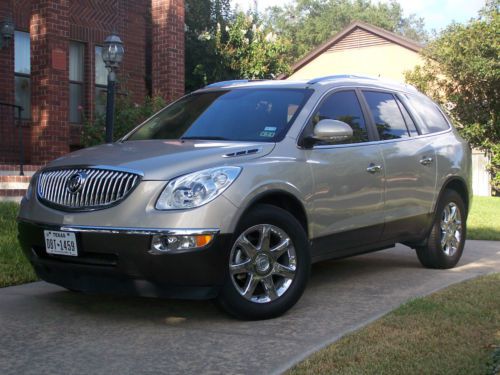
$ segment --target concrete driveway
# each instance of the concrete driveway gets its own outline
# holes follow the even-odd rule
[[[243,322],[232,319],[217,310],[211,302],[202,302],[82,295],[41,282],[0,289],[0,374],[269,374],[278,374],[310,353],[381,316],[411,298],[428,294],[451,284],[483,274],[500,271],[500,242],[468,241],[464,255],[458,267],[450,271],[422,269],[412,249],[402,246],[380,252],[338,261],[323,262],[314,266],[312,279],[302,299],[289,313],[279,319],[257,322]]]

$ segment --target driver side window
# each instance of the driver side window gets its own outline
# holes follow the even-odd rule
[[[356,91],[351,90],[332,93],[321,105],[319,109],[312,118],[313,128],[320,120],[329,119],[342,121],[350,125],[353,130],[353,137],[346,141],[340,142],[336,142],[336,144],[343,144],[368,142],[369,138],[363,113],[355,92]]]

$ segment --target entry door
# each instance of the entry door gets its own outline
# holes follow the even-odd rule
[[[318,255],[337,252],[362,245],[376,242],[380,239],[384,222],[384,168],[382,155],[377,144],[371,142],[372,136],[367,129],[366,122],[355,90],[347,90],[333,93],[323,102],[312,120],[312,127],[322,119],[334,119],[348,123],[353,129],[354,135],[352,139],[341,144],[320,144],[307,151],[308,161],[314,181],[314,188],[311,221],[315,243]]]

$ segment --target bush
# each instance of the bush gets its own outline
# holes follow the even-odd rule
[[[146,98],[143,104],[134,103],[128,96],[121,96],[116,99],[115,116],[113,139],[115,141],[121,138],[131,130],[153,114],[167,105],[164,99],[160,97]],[[105,139],[105,115],[96,114],[93,122],[85,118],[82,133],[82,144],[86,147],[104,143]]]

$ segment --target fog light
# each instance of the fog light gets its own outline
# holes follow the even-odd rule
[[[180,251],[185,250],[194,249],[203,247],[207,245],[213,240],[214,236],[212,235],[154,235],[152,239],[151,249],[150,252],[157,254]]]

